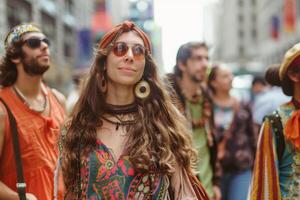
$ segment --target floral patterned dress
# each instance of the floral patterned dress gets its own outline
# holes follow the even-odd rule
[[[94,200],[107,199],[113,200],[138,199],[165,199],[167,195],[169,183],[168,179],[161,175],[154,172],[148,174],[136,172],[133,168],[128,156],[123,155],[115,162],[111,153],[107,147],[99,140],[97,142],[98,148],[91,153],[87,159],[82,162],[81,175],[82,182],[81,189],[81,197],[84,199]]]
[[[114,159],[114,155],[111,151],[101,140],[97,139],[97,144],[95,149],[85,158],[81,159],[80,168],[80,187],[77,187],[76,191],[66,194],[65,198],[73,200],[77,199],[84,200],[152,200],[168,200],[172,199],[177,200],[194,200],[198,199],[203,200],[208,200],[207,195],[200,182],[193,179],[197,179],[186,170],[177,165],[174,166],[175,170],[171,177],[167,175],[159,173],[155,168],[150,166],[150,169],[148,173],[135,171],[128,155],[124,154],[120,156],[118,160]],[[62,142],[63,142],[68,131],[67,130],[70,124],[66,124],[62,129],[61,133],[61,137],[59,141],[60,158],[61,162],[64,159]]]

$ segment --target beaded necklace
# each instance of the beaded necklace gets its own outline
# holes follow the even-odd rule
[[[138,108],[137,104],[135,103],[127,105],[117,105],[105,104],[104,109],[105,113],[106,113],[116,118],[116,122],[115,120],[112,120],[105,116],[101,116],[102,119],[116,126],[116,131],[118,130],[120,126],[126,128],[126,131],[128,131],[131,125],[133,125],[136,121],[135,119],[131,120],[127,120],[121,119],[124,117],[129,115],[133,115],[137,112]]]
[[[37,109],[32,107],[29,102],[27,98],[25,96],[15,84],[13,87],[12,87],[15,92],[17,95],[27,107],[31,110],[39,113],[43,113],[46,109],[48,100],[47,99],[47,93],[46,93],[44,88],[42,85],[42,92],[44,99],[44,103],[42,108]]]

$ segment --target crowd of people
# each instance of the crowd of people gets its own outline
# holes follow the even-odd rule
[[[107,32],[98,43],[94,59],[88,72],[78,73],[74,80],[77,85],[75,93],[67,101],[62,94],[45,83],[43,76],[50,66],[50,42],[46,35],[34,24],[20,24],[13,28],[7,35],[4,42],[6,54],[2,57],[0,68],[0,199],[10,200],[83,199],[95,200],[108,199],[215,200],[259,200],[300,199],[300,84],[300,43],[288,50],[281,64],[271,65],[266,72],[266,77],[255,77],[252,84],[253,99],[249,102],[242,102],[231,94],[233,75],[229,67],[222,64],[209,64],[209,48],[204,42],[189,42],[182,45],[178,50],[173,72],[160,77],[158,73],[158,67],[152,56],[152,48],[150,40],[146,33],[130,21],[124,21]]]

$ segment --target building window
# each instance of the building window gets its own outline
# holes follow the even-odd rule
[[[240,40],[243,40],[244,36],[244,31],[243,30],[239,30],[239,36]]]
[[[43,33],[50,39],[51,43],[51,44],[55,44],[56,42],[56,22],[55,18],[54,18],[46,13],[45,12],[41,12],[42,29]],[[52,48],[54,45],[51,45]]]
[[[238,1],[239,7],[243,7],[244,3],[243,0],[240,0]]]
[[[244,22],[244,18],[243,14],[240,13],[238,16],[239,23],[243,24],[242,23]]]
[[[72,0],[65,0],[65,11],[68,15],[69,14],[73,15],[74,13],[74,1]]]
[[[27,2],[23,0],[7,0],[7,18],[9,29],[10,29],[17,25],[21,23],[28,22],[32,21],[32,9],[31,5]]]
[[[257,30],[253,28],[251,32],[252,38],[254,40],[258,39],[257,38]]]
[[[74,41],[76,41],[74,30],[68,26],[64,26],[64,56],[67,58],[69,58],[73,57],[74,53],[75,46],[73,45],[75,45]]]
[[[253,14],[252,17],[252,23],[255,24],[256,24],[257,18],[256,14]]]
[[[71,47],[69,43],[64,43],[64,56],[68,58],[72,56],[71,49]]]
[[[244,54],[244,46],[240,45],[242,46],[239,46],[239,52],[240,56],[243,56]]]

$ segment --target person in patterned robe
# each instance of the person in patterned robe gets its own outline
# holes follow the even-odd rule
[[[300,57],[300,42],[288,50],[280,67],[270,67],[266,73],[266,79],[271,84],[281,86],[284,93],[289,96],[292,96],[292,100],[289,102],[280,106],[272,115],[266,116],[260,132],[258,143],[253,175],[251,187],[248,199],[253,200],[277,200],[281,199],[286,200],[291,200],[300,199],[300,114]]]

